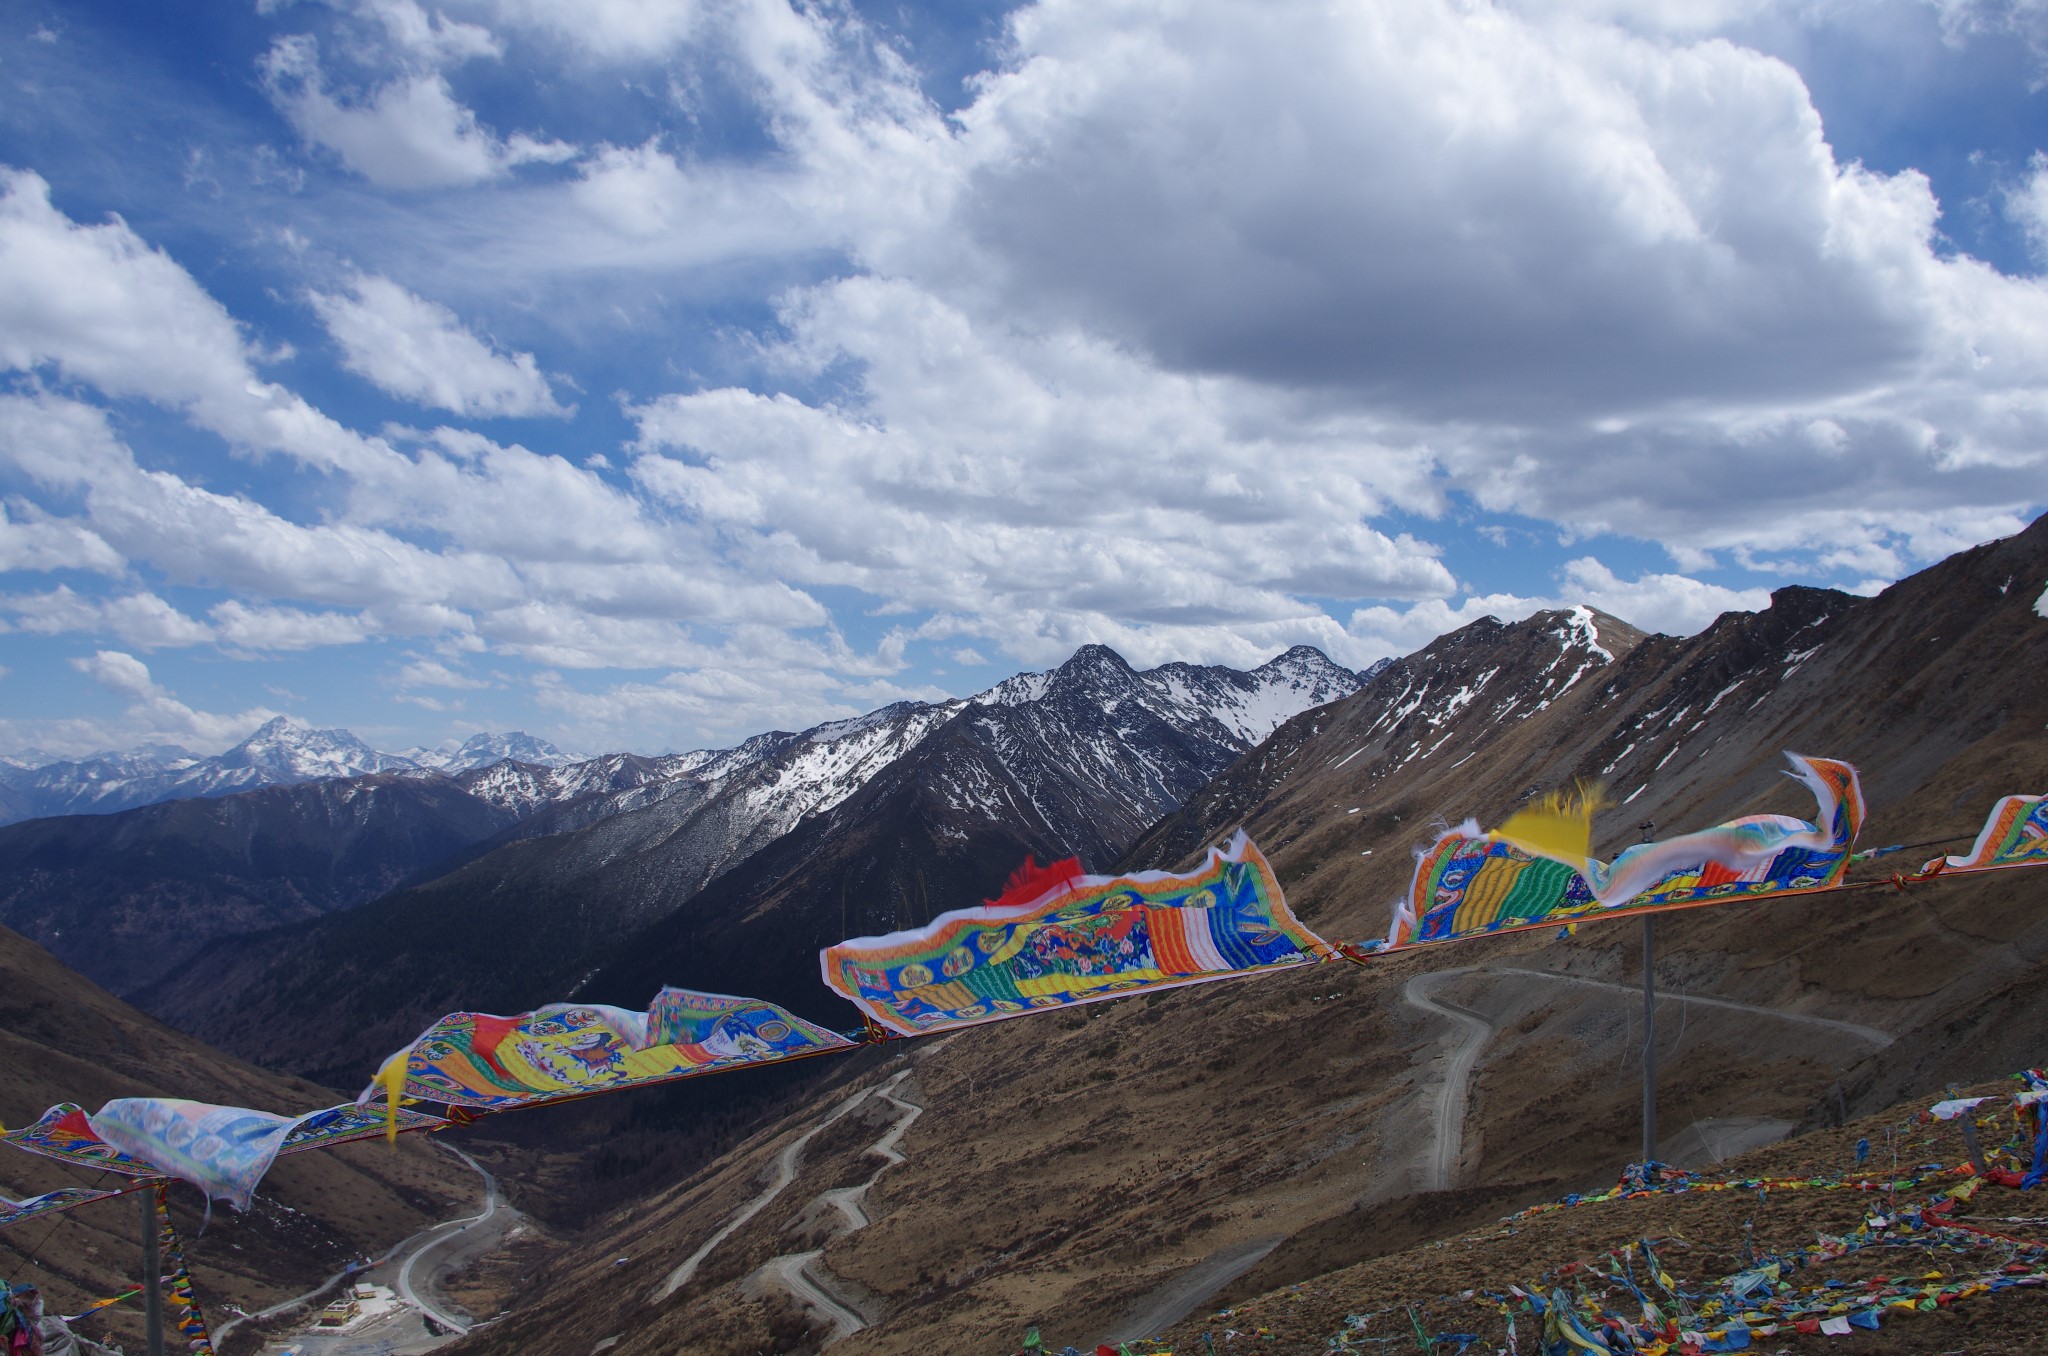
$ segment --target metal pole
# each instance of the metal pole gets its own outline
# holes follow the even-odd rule
[[[1654,964],[1655,960],[1655,915],[1645,915],[1642,921],[1644,1017],[1642,1112],[1642,1161],[1646,1164],[1656,1160],[1656,1048]],[[1639,825],[1642,843],[1652,842],[1655,827],[1653,822],[1646,821]]]
[[[137,1194],[142,1204],[143,1238],[143,1278],[145,1297],[147,1356],[163,1356],[164,1350],[160,1241],[156,1209],[157,1195],[155,1188],[146,1188]]]
[[[1961,1131],[1974,1171],[1981,1177],[1986,1175],[1987,1169],[1975,1127],[1973,1110],[1965,1110],[1960,1119]]]
[[[1656,1159],[1656,1061],[1655,992],[1654,966],[1655,956],[1655,918],[1646,915],[1643,919],[1643,968],[1644,1024],[1642,1110],[1642,1161],[1648,1164]]]
[[[1965,1108],[1959,1118],[1959,1125],[1972,1166],[1977,1175],[1981,1177],[1986,1175],[1987,1169],[1976,1130],[1974,1108]],[[1959,1090],[1956,1084],[1950,1083],[1947,1088],[1948,1094],[1951,1098],[1957,1097]]]

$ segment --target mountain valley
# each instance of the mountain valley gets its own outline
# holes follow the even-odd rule
[[[545,1298],[471,1346],[578,1354],[615,1335],[619,1352],[807,1350],[849,1325],[780,1281],[790,1259],[861,1319],[835,1352],[1007,1350],[1033,1325],[1051,1346],[1127,1335],[1237,1294],[1282,1290],[1380,1255],[1389,1236],[1424,1242],[1568,1192],[1602,1188],[1638,1153],[1640,924],[1586,924],[1574,937],[1529,933],[1009,1022],[876,1051],[895,1057],[817,1092],[699,1176],[647,1194],[595,1227],[631,1260],[603,1271],[567,1252],[549,1265]],[[1379,936],[1431,826],[1473,814],[1495,823],[1520,801],[1582,778],[1607,780],[1616,802],[1597,821],[1602,847],[1759,810],[1811,814],[1803,790],[1778,775],[1784,747],[1856,760],[1873,813],[1862,843],[1923,845],[1857,868],[1871,882],[1974,833],[1997,794],[2037,788],[2048,765],[2048,627],[2030,605],[2048,571],[2048,524],[1960,555],[1869,599],[1796,588],[1688,639],[1646,636],[1586,610],[1472,625],[1383,670],[1351,697],[1297,716],[1136,842],[1124,866],[1176,866],[1241,822],[1268,847],[1297,908],[1329,937]],[[1821,1126],[2039,1062],[2048,928],[2038,883],[2014,875],[1675,914],[1658,920],[1660,1155],[1701,1164],[1803,1126]],[[871,1090],[828,1152],[670,1289],[673,1272],[758,1190],[768,1163],[855,1094],[903,1075],[890,1094],[924,1108],[865,1197],[863,1228],[831,1228],[804,1205],[873,1172],[856,1162],[890,1113]],[[879,822],[848,871],[921,850],[916,831]],[[1530,1273],[1571,1258],[1530,1256]]]
[[[471,1207],[479,1191],[473,1173],[414,1137],[392,1148],[377,1140],[284,1158],[273,1170],[248,1215],[217,1205],[206,1218],[195,1190],[174,1185],[172,1204],[210,1320],[216,1327],[228,1316],[224,1306],[264,1307],[311,1288],[353,1258],[382,1253],[400,1240]],[[15,932],[0,927],[0,1125],[20,1128],[63,1100],[94,1110],[111,1097],[179,1097],[295,1114],[344,1101],[333,1090],[250,1066],[170,1029],[88,982]],[[91,1202],[60,1215],[0,1229],[0,1276],[41,1286],[52,1313],[68,1313],[133,1286],[139,1250],[136,1196]],[[124,1180],[28,1154],[0,1145],[0,1194],[17,1199],[68,1186],[111,1188]],[[86,1331],[142,1351],[142,1315],[131,1303],[91,1322]]]
[[[1589,607],[1474,623],[1361,676],[1297,649],[1248,676],[1176,665],[1140,674],[1101,646],[964,702],[898,708],[717,753],[644,761],[574,796],[495,790],[498,820],[447,831],[449,869],[384,893],[214,934],[201,959],[135,988],[143,1005],[240,1056],[347,1087],[442,1010],[510,1011],[566,996],[638,1006],[662,982],[760,996],[842,1029],[854,1015],[817,984],[818,946],[913,925],[995,894],[1020,860],[1079,854],[1091,869],[1184,868],[1241,825],[1268,851],[1298,915],[1333,941],[1382,937],[1420,849],[1461,818],[1495,825],[1533,798],[1583,782],[1606,787],[1596,851],[1761,811],[1810,815],[1808,793],[1781,775],[1785,749],[1855,762],[1871,812],[1860,846],[1914,845],[1855,867],[1869,891],[1669,914],[1657,920],[1660,1157],[1702,1164],[2037,1063],[2048,1022],[2048,912],[2031,872],[1891,889],[1886,877],[1974,834],[1997,795],[2041,789],[2048,765],[2048,622],[2032,604],[2048,577],[2048,518],[1866,597],[1794,587],[1687,638],[1651,635]],[[1363,1286],[1348,1269],[1568,1193],[1605,1188],[1636,1153],[1641,1031],[1641,925],[1589,922],[1571,935],[1524,933],[1182,990],[509,1118],[471,1131],[531,1213],[555,1220],[564,1239],[526,1279],[527,1303],[461,1345],[475,1353],[897,1352],[1010,1350],[1035,1325],[1051,1347],[1146,1335],[1228,1301],[1267,1313],[1293,1285]],[[571,771],[503,762],[462,774],[542,787]],[[15,826],[0,835],[73,833],[70,819]],[[1530,1274],[1572,1259],[1529,1251]]]

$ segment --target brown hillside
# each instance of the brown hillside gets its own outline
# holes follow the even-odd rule
[[[374,1252],[455,1213],[475,1196],[474,1177],[413,1137],[394,1149],[379,1141],[283,1158],[266,1178],[253,1212],[243,1217],[219,1205],[201,1237],[198,1192],[174,1185],[172,1196],[198,1295],[217,1324],[224,1304],[265,1306],[309,1288],[353,1257]],[[94,1109],[115,1096],[162,1095],[284,1112],[315,1109],[344,1099],[334,1090],[267,1072],[204,1046],[126,1005],[11,930],[0,928],[0,1123],[16,1128],[61,1100]],[[63,1313],[136,1284],[141,1258],[139,1209],[131,1195],[0,1230],[0,1275],[15,1283],[36,1282],[54,1312]],[[70,1185],[109,1187],[119,1181],[25,1153],[0,1145],[0,1192],[16,1199]],[[142,1335],[139,1310],[129,1303],[84,1327],[93,1337],[109,1333],[135,1351]]]
[[[1033,1323],[1053,1347],[1157,1330],[1242,1285],[1301,1283],[1376,1255],[1383,1228],[1407,1240],[1446,1235],[1540,1199],[1606,1185],[1637,1152],[1639,925],[1622,923],[1502,938],[1000,1024],[902,1048],[900,1061],[850,1076],[703,1175],[620,1213],[536,1278],[533,1306],[467,1340],[466,1350],[583,1356],[614,1336],[613,1353],[806,1351],[866,1322],[833,1350],[857,1354],[1010,1350]],[[1298,910],[1331,937],[1375,937],[1434,825],[1471,815],[1496,824],[1525,797],[1584,777],[1605,780],[1618,804],[1600,819],[1598,847],[1611,854],[1648,818],[1668,834],[1756,810],[1810,813],[1804,791],[1779,775],[1785,748],[1858,762],[1873,811],[1865,846],[1973,833],[1998,794],[2048,785],[2048,624],[2031,607],[2048,575],[2048,520],[2017,537],[1964,553],[1869,600],[1809,589],[1783,589],[1764,613],[1728,616],[1692,639],[1647,636],[1586,610],[1469,627],[1386,669],[1354,697],[1296,718],[1138,844],[1127,865],[1175,865],[1242,822],[1272,854]],[[2035,1063],[2047,1034],[2042,965],[2048,920],[2038,876],[2007,877],[1676,914],[1659,923],[1661,1157],[1702,1162],[1822,1120]],[[871,1150],[908,1112],[921,1106],[855,1213],[838,1205],[886,1161]],[[699,1267],[670,1291],[669,1280],[724,1230]],[[744,1220],[741,1208],[786,1176],[787,1184]],[[1932,849],[1870,863],[1870,877]]]
[[[1317,1353],[1347,1335],[1356,1351],[1409,1347],[1415,1331],[1477,1333],[1486,1352],[1506,1348],[1506,1318],[1493,1294],[1517,1310],[1518,1346],[1533,1351],[1541,1325],[1507,1288],[1543,1293],[1588,1283],[1580,1268],[1636,1247],[1631,1269],[1654,1300],[1670,1310],[1670,1296],[1643,1270],[1642,1239],[1650,1239],[1658,1261],[1683,1291],[1712,1293],[1758,1258],[1803,1252],[1820,1236],[1854,1236],[1870,1214],[1911,1216],[1960,1184],[1954,1174],[1911,1185],[1925,1164],[1964,1164],[1968,1153],[1957,1124],[1921,1120],[1926,1103],[1916,1099],[1848,1124],[1737,1156],[1700,1173],[1701,1190],[1546,1205],[1519,1217],[1493,1217],[1453,1233],[1387,1210],[1349,1222],[1372,1237],[1370,1259],[1328,1269],[1309,1283],[1231,1298],[1160,1335],[1166,1349]],[[2015,1254],[2007,1240],[2039,1246],[2048,1240],[2036,1217],[2038,1195],[1987,1183],[1947,1212],[1956,1223],[1997,1235],[1926,1245],[1922,1228],[1876,1232],[1876,1244],[1786,1272],[1795,1292],[1818,1293],[1848,1309],[1869,1309],[1871,1291],[1933,1293],[1928,1309],[1879,1308],[1880,1328],[1842,1336],[1785,1330],[1754,1336],[1751,1351],[1879,1356],[2033,1356],[2048,1328],[2048,1293],[2033,1287],[1959,1298],[1953,1293],[1981,1274],[1999,1272]],[[2013,1118],[2002,1110],[1986,1118],[1979,1141],[1995,1157]],[[2016,1085],[2006,1079],[1963,1090],[1994,1097],[2002,1109]],[[1893,1149],[1907,1187],[1890,1188]],[[1623,1286],[1612,1287],[1614,1310],[1629,1314]],[[1866,1162],[1857,1165],[1858,1142],[1868,1145]],[[1716,1184],[1769,1183],[1718,1190]],[[2008,1147],[2028,1153],[2023,1139]]]

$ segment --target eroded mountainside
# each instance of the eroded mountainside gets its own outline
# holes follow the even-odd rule
[[[514,822],[513,814],[464,790],[449,778],[378,775],[271,787],[226,797],[169,801],[114,814],[49,817],[0,828],[0,922],[38,940],[68,964],[118,992],[129,993],[189,963],[219,938],[309,919],[381,896],[419,872],[499,833]]]

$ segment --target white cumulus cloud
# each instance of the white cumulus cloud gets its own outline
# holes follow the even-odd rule
[[[309,611],[295,608],[250,605],[232,597],[214,606],[209,613],[219,639],[227,645],[254,651],[299,651],[327,646],[353,644],[367,639],[370,629],[367,619],[359,614]]]
[[[76,633],[111,635],[142,649],[192,646],[212,640],[213,632],[207,625],[181,613],[176,607],[153,593],[132,593],[106,598],[89,597],[62,585],[43,594],[0,596],[0,612],[6,612],[14,626],[26,632],[50,635]]]
[[[49,571],[67,569],[87,570],[110,575],[120,573],[124,563],[120,555],[85,524],[40,513],[32,504],[12,508],[0,502],[0,571]]]
[[[2006,214],[2024,230],[2035,253],[2044,265],[2048,265],[2048,154],[2037,151],[2031,159],[2026,176],[2008,191],[2005,204]]]
[[[342,352],[344,365],[394,396],[466,416],[567,416],[575,412],[558,404],[532,353],[503,351],[472,333],[449,308],[416,295],[389,279],[372,275],[355,277],[346,293],[311,293],[312,304]]]
[[[146,663],[122,651],[101,650],[90,656],[72,659],[72,666],[127,703],[119,718],[108,720],[75,719],[36,729],[41,744],[78,753],[93,749],[132,747],[144,743],[180,744],[205,750],[227,748],[279,713],[261,706],[233,714],[205,712],[187,705],[154,679]],[[0,733],[21,728],[16,722],[0,721]]]
[[[252,368],[251,350],[235,320],[183,268],[117,218],[96,226],[76,224],[53,206],[48,182],[33,172],[0,168],[0,366],[30,373],[48,367],[114,397],[138,396],[186,413],[197,423],[235,444],[260,450],[279,450],[323,467],[360,465],[378,450],[283,388],[260,378]]]
[[[307,142],[331,150],[350,169],[374,183],[391,188],[420,190],[470,185],[501,177],[517,165],[534,162],[559,164],[579,154],[574,145],[517,133],[504,139],[479,122],[474,112],[456,99],[445,76],[437,71],[402,75],[354,100],[339,98],[328,88],[313,39],[301,36],[279,40],[264,62],[265,84],[273,100]]]

